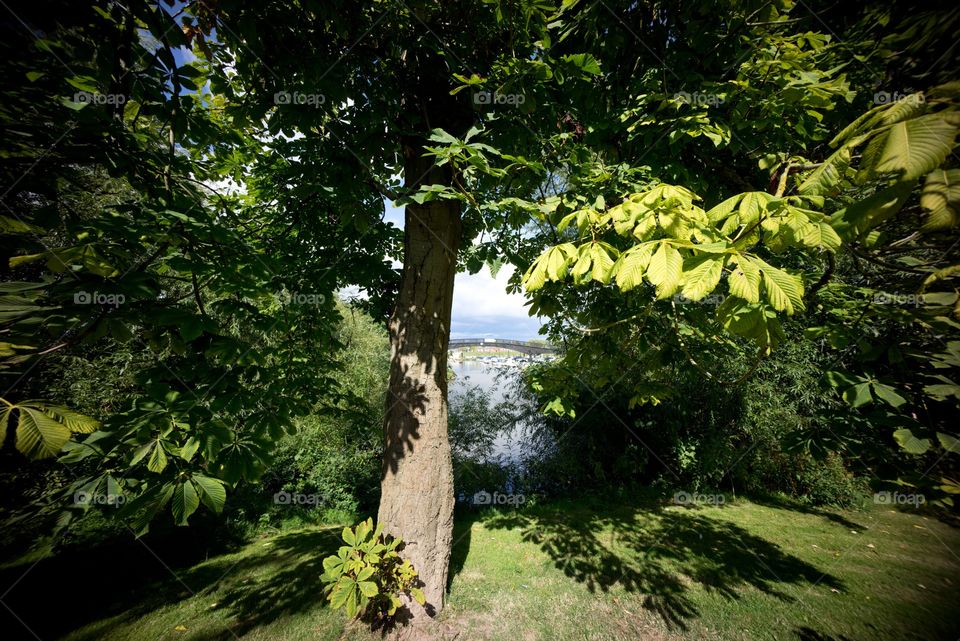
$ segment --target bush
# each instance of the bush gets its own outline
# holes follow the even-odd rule
[[[625,360],[592,364],[583,369],[564,362],[542,368],[548,377],[555,376],[562,380],[565,371],[578,370],[573,389],[592,383],[594,390],[570,398],[576,416],[546,417],[541,425],[542,457],[531,467],[536,486],[548,491],[569,492],[611,487],[628,488],[660,481],[692,492],[721,487],[748,494],[783,493],[813,505],[857,505],[866,485],[844,466],[842,457],[828,451],[813,452],[796,445],[811,441],[810,435],[828,427],[825,417],[839,405],[821,386],[825,355],[814,341],[808,340],[794,327],[793,336],[743,380],[727,386],[717,381],[737,381],[753,356],[745,352],[703,356],[703,367],[711,372],[709,379],[702,370],[690,366],[685,354],[666,351],[658,364],[641,373],[639,381],[614,375],[610,385],[610,372],[629,371],[634,365],[630,348],[604,350]],[[669,390],[660,403],[632,404],[628,401],[636,387]],[[710,355],[708,343],[691,349]],[[549,395],[540,399],[541,406],[550,400]]]
[[[335,610],[344,607],[349,617],[362,617],[370,619],[394,616],[402,604],[401,596],[411,598],[421,605],[425,605],[425,595],[419,587],[417,573],[408,560],[401,559],[396,549],[402,546],[402,540],[382,534],[382,525],[378,524],[375,529],[370,518],[353,528],[344,528],[342,538],[346,545],[340,547],[337,554],[325,558],[323,562],[324,572],[321,576],[327,598]]]
[[[847,508],[860,506],[869,490],[866,480],[854,475],[846,469],[840,456],[833,453],[821,461],[806,456],[799,460],[797,477],[798,485],[796,495],[804,502],[814,505],[830,505]]]
[[[345,346],[335,357],[342,367],[331,376],[342,393],[335,404],[318,406],[312,414],[297,421],[297,432],[282,439],[260,487],[248,489],[248,493],[259,492],[259,503],[267,524],[278,525],[288,521],[304,522],[355,521],[358,515],[375,508],[379,498],[379,482],[383,444],[382,429],[386,388],[389,370],[389,345],[386,331],[370,317],[341,303],[338,308],[342,316],[338,339]],[[297,498],[287,503],[278,503],[273,499],[280,492]]]

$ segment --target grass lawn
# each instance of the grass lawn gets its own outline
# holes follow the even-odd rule
[[[595,499],[553,503],[520,511],[478,512],[458,518],[449,599],[441,618],[461,630],[462,641],[727,639],[789,639],[806,641],[957,640],[960,632],[956,606],[960,603],[960,531],[933,518],[877,506],[855,512],[828,512],[742,500],[720,507],[687,508],[652,499],[607,504]],[[325,640],[378,638],[324,607],[319,580],[322,557],[338,547],[338,528],[311,528],[260,539],[231,554],[217,556],[170,573],[166,550],[153,552],[138,542],[113,563],[101,558],[93,571],[77,562],[65,576],[56,559],[44,560],[13,586],[26,567],[10,568],[2,574],[3,601],[22,621],[3,619],[4,638],[129,641]]]

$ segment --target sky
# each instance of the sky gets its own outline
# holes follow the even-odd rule
[[[506,293],[507,281],[513,273],[513,266],[505,265],[494,278],[486,266],[476,274],[461,273],[456,276],[452,311],[451,338],[491,338],[528,340],[540,337],[538,331],[542,324],[538,318],[529,316],[523,295]],[[400,228],[404,226],[404,211],[387,203],[385,222],[390,222]]]

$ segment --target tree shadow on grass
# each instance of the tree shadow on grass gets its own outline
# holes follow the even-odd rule
[[[826,509],[822,509],[800,503],[780,496],[772,495],[751,495],[750,499],[753,503],[767,507],[788,510],[805,514],[821,517],[831,522],[846,528],[854,530],[866,530],[867,527],[849,519],[842,515]]]
[[[601,511],[577,505],[553,506],[525,512],[489,512],[480,518],[486,528],[518,529],[524,541],[534,543],[550,557],[557,568],[592,592],[605,592],[617,588],[644,596],[644,607],[660,616],[670,629],[687,630],[686,620],[700,615],[687,591],[694,585],[728,599],[739,599],[741,590],[750,587],[788,603],[796,600],[782,589],[789,584],[821,585],[826,588],[843,589],[842,583],[836,578],[796,557],[787,554],[776,545],[732,523],[707,517],[697,508],[666,507],[657,503],[647,508],[605,506]]]
[[[472,535],[472,527],[476,520],[476,515],[472,514],[469,516],[465,516],[455,519],[454,523],[453,538],[453,542],[448,572],[448,576],[446,589],[449,593],[454,577],[461,572],[465,564],[469,552]]]
[[[852,641],[850,638],[844,635],[836,636],[827,635],[816,631],[811,628],[805,626],[795,629],[794,631],[799,641]]]
[[[273,538],[259,545],[257,552],[241,558],[225,557],[196,567],[181,575],[182,580],[202,596],[208,594],[217,604],[210,609],[226,611],[232,618],[229,628],[203,638],[211,641],[239,638],[254,628],[326,604],[321,578],[323,558],[335,553],[342,542],[339,537],[339,530],[334,529],[294,532]]]
[[[137,620],[159,609],[197,597],[208,600],[210,610],[223,610],[230,618],[229,627],[218,626],[211,632],[177,633],[185,641],[224,641],[241,637],[253,628],[327,604],[322,593],[322,560],[341,545],[338,528],[291,532],[254,544],[239,554],[219,556],[203,563],[201,559],[186,560],[168,546],[153,545],[148,548],[138,541],[120,542],[104,550],[86,551],[83,556],[43,560],[16,582],[26,569],[22,567],[2,572],[4,601],[16,615],[15,619],[7,609],[0,609],[0,619],[5,639],[53,639],[93,623],[84,633],[76,636],[77,641],[93,641],[115,625],[137,625]],[[51,590],[56,593],[56,616],[51,616]],[[190,562],[202,562],[191,568],[182,567]]]

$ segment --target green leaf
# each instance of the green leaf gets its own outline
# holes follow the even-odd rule
[[[175,488],[174,484],[167,483],[160,487],[154,486],[148,489],[133,501],[126,504],[124,514],[134,514],[131,525],[139,538],[148,531],[150,522],[154,517],[172,498]]]
[[[725,256],[705,255],[690,260],[683,265],[684,272],[681,279],[682,295],[689,300],[696,301],[700,300],[715,289],[721,277],[725,260]]]
[[[352,546],[356,546],[356,538],[354,533],[352,529],[348,527],[345,527],[342,532],[342,538],[348,545]]]
[[[745,192],[742,196],[738,210],[739,214],[739,224],[747,226],[753,225],[760,217],[760,213],[765,210],[767,205],[774,197],[764,192]]]
[[[644,273],[650,261],[654,246],[651,242],[630,248],[621,254],[617,261],[613,270],[616,276],[616,282],[621,291],[627,291],[641,285]]]
[[[870,142],[864,152],[858,181],[869,180],[886,173],[894,173],[902,180],[915,180],[940,166],[951,151],[957,131],[955,127],[937,114],[932,114],[896,123],[887,130],[875,136]]]
[[[360,571],[357,575],[357,581],[365,581],[369,579],[374,574],[375,570],[372,566],[367,566]]]
[[[829,223],[825,221],[809,223],[805,228],[802,239],[806,245],[813,247],[821,247],[829,251],[834,252],[838,251],[842,244],[841,238]]]
[[[368,518],[368,519],[358,524],[355,529],[355,536],[357,544],[358,545],[365,543],[372,527],[372,520]]]
[[[43,412],[36,408],[20,405],[16,407],[20,415],[16,432],[16,448],[30,459],[40,459],[52,457],[59,453],[70,437],[70,430]]]
[[[579,257],[573,268],[571,273],[576,284],[583,282],[586,275],[590,273],[592,264],[592,258],[590,252],[590,242],[581,246],[579,250]]]
[[[162,472],[168,464],[168,459],[163,446],[159,439],[157,439],[147,463],[148,470],[158,473]]]
[[[92,433],[101,427],[100,422],[95,419],[58,405],[50,405],[45,403],[38,405],[43,411],[59,422],[65,425],[71,432],[78,433]]]
[[[131,459],[129,465],[132,466],[138,463],[150,453],[156,442],[152,441],[139,447],[135,450]]]
[[[738,194],[721,202],[706,212],[708,218],[711,223],[717,223],[729,217],[735,210],[738,202],[742,199],[744,194]]]
[[[945,401],[949,396],[960,400],[960,385],[958,385],[948,378],[941,376],[936,376],[935,378],[944,382],[939,384],[935,384],[924,386],[924,392],[928,395],[939,401]]]
[[[944,292],[928,292],[922,295],[924,304],[934,306],[952,306],[958,302],[958,292]]]
[[[331,605],[334,609],[338,609],[346,604],[347,599],[354,591],[354,583],[346,577],[341,577],[340,581],[336,584],[329,597]]]
[[[358,581],[358,586],[362,594],[367,597],[376,597],[379,593],[379,589],[376,583],[371,581]]]
[[[563,60],[572,64],[580,69],[584,74],[591,75],[601,75],[601,70],[599,62],[592,54],[570,54],[562,57]]]
[[[4,215],[0,215],[0,234],[43,234],[44,230],[39,227],[29,224],[15,218],[11,218]]]
[[[860,382],[846,389],[843,393],[843,398],[851,407],[856,408],[864,405],[872,401],[872,396],[869,382]]]
[[[761,275],[759,268],[753,264],[745,256],[738,256],[735,258],[736,266],[728,276],[728,285],[730,294],[743,299],[751,303],[759,303]]]
[[[522,279],[526,290],[529,292],[536,291],[542,288],[546,282],[547,278],[546,267],[546,262],[544,259],[545,254],[542,254],[531,266],[524,275]]]
[[[837,150],[818,167],[812,171],[796,190],[804,196],[820,196],[830,194],[836,190],[843,179],[851,161],[851,147],[845,146]]]
[[[460,142],[457,138],[442,129],[438,128],[431,131],[431,134],[429,140],[434,142],[438,142],[446,144],[454,144]]]
[[[921,192],[920,201],[921,207],[929,212],[928,216],[923,225],[922,229],[927,232],[948,229],[957,225],[960,220],[960,169],[941,170],[937,169],[927,175]]]
[[[198,438],[191,437],[185,441],[184,445],[179,448],[179,457],[189,462],[194,457],[201,444]]]
[[[179,325],[179,331],[184,341],[189,342],[194,340],[200,336],[203,332],[203,318],[197,315],[184,316]]]
[[[177,484],[174,490],[172,501],[172,510],[175,520],[178,525],[187,525],[187,520],[192,513],[198,508],[200,501],[198,494],[193,484],[189,482],[183,482]]]
[[[426,598],[424,592],[419,588],[414,587],[410,589],[410,594],[419,605],[423,606],[426,602]]]
[[[335,555],[327,556],[323,561],[323,567],[326,572],[332,575],[341,573],[343,566],[343,560],[339,557]]]
[[[225,504],[226,500],[226,490],[223,482],[217,479],[197,474],[194,474],[191,479],[199,494],[201,500],[207,508],[217,513],[221,511]]]
[[[877,113],[883,111],[888,108],[887,105],[879,105],[862,114],[847,126],[830,141],[829,145],[835,148],[841,143],[847,141],[852,137],[865,131],[871,123],[867,121],[874,121]]]
[[[357,597],[358,591],[357,589],[351,589],[349,592],[345,603],[347,615],[352,618],[356,616],[358,611],[358,601]]]
[[[960,439],[946,433],[938,432],[937,435],[939,441],[942,447],[949,452],[953,453],[960,454]]]
[[[605,243],[595,242],[590,248],[590,256],[592,263],[592,278],[597,281],[605,284],[609,284],[612,273],[614,262],[607,250],[614,252],[617,251]]]
[[[569,261],[565,250],[558,246],[548,250],[546,257],[547,269],[546,267],[547,278],[552,281],[559,281],[566,277],[567,274]],[[571,249],[574,247],[569,245]]]
[[[894,432],[894,438],[903,450],[908,453],[917,455],[925,453],[930,448],[931,444],[930,439],[922,439],[915,436],[909,428],[902,428]]]
[[[646,275],[650,283],[656,286],[657,298],[662,300],[673,295],[678,288],[682,272],[682,258],[679,252],[667,242],[661,242],[657,250],[651,258]]]
[[[870,196],[834,213],[830,218],[830,225],[846,237],[855,237],[863,234],[892,217],[901,209],[913,190],[914,184],[910,182],[899,181],[880,190]]]
[[[801,279],[784,271],[774,267],[757,258],[758,264],[761,270],[763,282],[769,302],[777,311],[785,311],[789,316],[798,311],[803,310],[803,288]]]
[[[0,449],[5,445],[9,424],[9,419],[14,408],[7,406],[0,415]]]
[[[873,383],[873,392],[875,396],[895,408],[899,407],[907,402],[906,399],[899,395],[892,387],[879,383]]]

